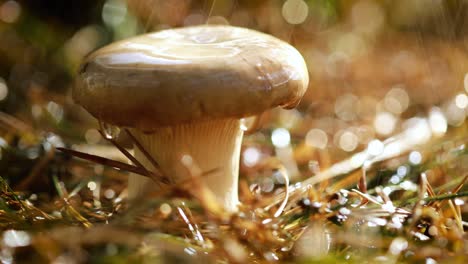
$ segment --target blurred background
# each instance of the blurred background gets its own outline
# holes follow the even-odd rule
[[[124,160],[118,151],[101,153],[94,147],[106,143],[97,130],[97,122],[83,109],[72,102],[70,93],[74,77],[83,58],[92,51],[114,41],[139,34],[169,28],[204,24],[226,24],[251,28],[271,34],[294,45],[304,55],[310,74],[310,87],[298,109],[290,111],[276,110],[262,117],[264,131],[247,138],[244,149],[242,172],[248,172],[263,158],[277,153],[286,165],[292,177],[305,177],[351,155],[374,145],[378,153],[384,140],[410,128],[417,143],[424,144],[434,136],[439,137],[445,134],[449,126],[463,126],[468,110],[468,0],[410,0],[385,1],[369,0],[342,1],[336,0],[271,0],[267,1],[227,0],[120,0],[93,1],[89,0],[68,2],[53,0],[36,1],[30,0],[0,1],[0,109],[2,113],[18,118],[16,126],[24,130],[40,131],[41,137],[55,146],[71,145],[75,149],[85,150],[110,157]],[[21,148],[37,144],[37,138],[20,137],[15,144]],[[44,149],[26,152],[26,159],[33,165]],[[20,165],[15,174],[28,174],[29,167]],[[5,170],[13,171],[7,165],[15,158],[0,160]],[[5,142],[13,142],[11,134]],[[306,168],[306,173],[301,173],[301,168]],[[264,147],[266,141],[270,147]]]
[[[88,131],[95,121],[71,102],[69,94],[78,67],[85,54],[113,41],[142,33],[168,28],[204,24],[228,24],[256,29],[271,34],[291,43],[300,50],[307,62],[311,78],[310,87],[299,109],[275,120],[288,129],[295,127],[299,117],[308,119],[298,129],[302,131],[312,129],[307,142],[319,148],[336,147],[348,153],[367,145],[372,138],[386,137],[400,130],[403,118],[436,111],[442,113],[448,125],[462,125],[467,113],[468,32],[468,0],[406,0],[388,1],[358,0],[354,1],[290,0],[251,1],[243,0],[119,0],[95,1],[87,0],[67,2],[55,0],[31,1],[0,1],[0,109],[19,118],[29,125],[60,134],[78,141],[99,142],[97,133]]]
[[[227,24],[255,29],[273,35],[290,43],[300,51],[309,67],[310,87],[298,108],[290,111],[276,109],[261,117],[262,128],[244,139],[241,161],[241,195],[245,202],[259,193],[266,196],[284,190],[284,180],[264,164],[273,158],[283,164],[293,182],[311,178],[342,160],[349,160],[347,173],[362,166],[367,158],[382,156],[394,140],[401,143],[392,155],[400,157],[377,168],[375,172],[377,184],[387,184],[383,191],[387,195],[404,190],[417,197],[417,184],[421,171],[433,185],[456,186],[468,170],[468,160],[465,148],[467,142],[468,88],[468,0],[126,0],[87,0],[73,1],[51,0],[0,0],[0,173],[1,179],[0,227],[22,229],[29,224],[30,215],[19,220],[11,190],[4,186],[4,180],[27,201],[22,206],[35,204],[53,220],[70,219],[65,225],[82,225],[89,228],[91,222],[106,223],[118,211],[125,196],[126,174],[97,164],[74,160],[63,154],[54,154],[54,147],[66,147],[123,161],[124,157],[99,134],[97,121],[72,101],[70,94],[79,65],[86,55],[100,47],[123,38],[163,29],[204,24]],[[2,248],[30,245],[19,238],[30,238],[26,232],[4,231]],[[350,175],[351,180],[329,186],[324,183],[317,197],[356,185],[361,173]],[[154,210],[155,221],[165,221],[172,212],[166,210]],[[36,239],[34,245],[40,255],[41,247],[50,248],[49,240]],[[72,233],[51,233],[56,240],[65,245],[63,238],[73,237]],[[466,219],[467,203],[459,199],[456,205]],[[310,254],[310,241],[305,244],[300,254]],[[82,215],[69,212],[70,204],[75,206]],[[1,249],[0,260],[13,254]],[[453,242],[454,253],[464,248]],[[446,248],[447,241],[441,241],[436,247]],[[343,248],[349,248],[350,239],[343,242]],[[50,260],[61,255],[57,254],[43,257]],[[462,241],[461,237],[451,235],[454,241]],[[150,230],[163,225],[152,224]],[[106,246],[111,254],[117,250]],[[427,164],[442,164],[438,168]],[[374,251],[374,244],[366,248]],[[317,237],[308,236],[313,242]]]

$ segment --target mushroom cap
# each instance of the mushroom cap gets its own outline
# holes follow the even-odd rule
[[[86,58],[80,69],[73,91],[73,99],[101,121],[120,126],[134,127],[146,131],[159,127],[222,118],[238,118],[255,115],[277,106],[292,108],[298,104],[308,86],[308,72],[304,60],[298,51],[290,45],[272,36],[248,29],[228,26],[203,25],[199,26],[165,30],[135,37],[111,44],[96,51]]]

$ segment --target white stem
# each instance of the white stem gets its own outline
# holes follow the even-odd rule
[[[135,136],[147,151],[159,164],[163,173],[175,183],[183,181],[191,177],[181,161],[182,155],[190,155],[197,166],[201,169],[202,173],[214,171],[202,176],[202,182],[210,189],[221,204],[229,211],[235,211],[239,202],[238,197],[238,178],[240,150],[243,133],[239,119],[220,119],[196,123],[183,124],[175,126],[158,128],[150,134],[139,131],[133,130]],[[151,180],[137,175],[131,175],[129,179],[129,199],[143,196],[150,188],[154,189],[159,188]],[[135,157],[147,168],[152,168],[151,164],[135,146]]]

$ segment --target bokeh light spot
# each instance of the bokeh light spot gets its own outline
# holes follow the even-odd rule
[[[339,147],[345,151],[349,152],[355,150],[358,144],[358,139],[356,135],[350,131],[346,131],[342,133],[339,140]]]
[[[388,111],[395,114],[400,114],[404,112],[408,107],[410,101],[408,93],[403,89],[399,87],[395,87],[390,90],[386,95],[384,99],[384,105],[387,111]]]
[[[468,73],[466,73],[464,79],[464,87],[466,92],[468,93]]]
[[[334,107],[335,113],[341,120],[347,121],[351,121],[355,119],[356,119],[356,105],[358,105],[358,97],[352,94],[345,94],[337,99]]]
[[[371,140],[368,145],[367,152],[371,155],[376,156],[381,154],[384,150],[384,144],[379,140]]]
[[[457,126],[461,125],[464,121],[465,117],[465,110],[460,108],[456,105],[456,100],[452,100],[447,104],[445,105],[444,112],[445,116],[447,119],[448,124],[452,125],[453,126]]]
[[[162,205],[161,203],[160,209],[159,207],[161,213],[166,216],[170,214],[171,214],[172,210],[172,208],[169,204],[165,203],[163,203]]]
[[[57,123],[61,121],[62,121],[64,115],[64,111],[62,106],[52,101],[51,101],[47,104],[46,108],[50,115],[54,118]]]
[[[185,18],[183,23],[185,27],[186,26],[189,26],[200,25],[204,23],[205,23],[205,17],[203,14],[196,12],[198,13],[193,13],[189,15]]]
[[[7,97],[8,93],[8,88],[5,82],[1,77],[0,79],[0,101],[4,100]]]
[[[423,144],[430,140],[432,133],[430,125],[427,119],[423,118],[419,118],[415,117],[408,120],[404,123],[404,127],[406,128],[404,132],[408,139],[413,144]]]
[[[422,160],[422,156],[420,152],[416,151],[412,151],[409,155],[409,162],[414,165],[416,165],[420,164]]]
[[[121,0],[108,0],[104,5],[102,11],[102,18],[105,24],[109,26],[113,27],[117,26],[123,22],[124,22],[126,14],[127,14],[127,7],[125,2]]]
[[[290,24],[294,25],[303,23],[306,19],[309,11],[308,6],[306,2],[302,0],[288,0],[283,4],[282,9],[282,15],[285,20]]]
[[[468,104],[468,96],[465,94],[458,94],[455,99],[455,103],[458,108],[463,109],[467,108]]]
[[[385,14],[383,8],[379,4],[374,1],[364,0],[356,3],[352,8],[352,13],[351,15],[352,23],[356,30],[364,34],[373,35],[377,33],[382,29],[385,22]]]
[[[261,155],[260,151],[255,147],[248,147],[243,153],[243,161],[244,165],[248,167],[252,167],[256,165],[259,162]]]
[[[113,199],[115,196],[115,191],[112,189],[108,189],[106,190],[105,190],[104,194],[105,198],[109,199]]]
[[[408,173],[408,168],[405,166],[399,166],[397,169],[397,174],[399,177],[403,177],[407,175],[406,174]]]
[[[20,16],[21,12],[21,6],[15,1],[5,1],[0,7],[0,19],[5,22],[8,23],[13,23],[17,21]]]
[[[374,122],[374,127],[377,133],[381,135],[387,135],[391,134],[394,130],[396,126],[398,120],[397,119],[394,115],[388,112],[378,112],[376,116]]]
[[[308,146],[315,147],[321,149],[325,149],[328,143],[328,137],[326,133],[323,130],[319,129],[311,129],[306,135],[305,142]]]
[[[221,16],[212,16],[207,19],[206,24],[217,25],[228,25],[230,24],[228,20],[225,17]]]
[[[444,115],[441,110],[437,107],[433,107],[430,112],[429,115],[429,124],[433,133],[437,136],[445,134],[447,130],[447,121]]]
[[[280,148],[288,146],[290,143],[290,134],[288,130],[284,128],[278,128],[273,131],[271,138],[273,145]]]
[[[88,129],[85,133],[85,138],[88,144],[97,144],[101,140],[101,136],[97,129]]]
[[[90,181],[89,183],[88,181],[87,187],[92,191],[96,190],[97,186],[96,182],[92,181]]]

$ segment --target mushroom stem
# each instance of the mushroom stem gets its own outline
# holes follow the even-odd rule
[[[203,176],[201,180],[213,193],[220,203],[229,211],[236,211],[239,202],[238,197],[238,177],[240,150],[243,134],[240,119],[220,119],[203,122],[183,124],[158,128],[150,133],[144,133],[138,130],[133,130],[133,134],[146,150],[159,164],[161,171],[174,183],[176,184],[192,177],[181,162],[181,158],[185,155],[190,155],[197,167],[199,167]],[[129,199],[140,197],[151,189],[159,188],[149,179],[136,175],[131,175],[129,179]],[[142,152],[135,148],[135,156],[148,170],[153,168],[151,162],[147,160]]]

